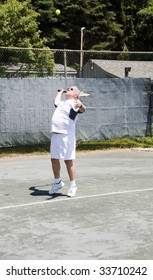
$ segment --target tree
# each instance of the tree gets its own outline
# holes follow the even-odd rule
[[[138,13],[138,14],[145,15],[150,15],[152,18],[153,14],[153,0],[148,0],[146,4],[146,7],[142,8]]]
[[[54,65],[53,54],[52,52],[42,52],[34,51],[32,48],[41,48],[45,48],[46,39],[40,37],[40,31],[38,28],[38,24],[36,20],[39,15],[36,11],[33,10],[30,0],[23,1],[13,0],[9,0],[3,4],[0,4],[0,45],[7,47],[14,47],[31,48],[30,50],[19,51],[18,53],[11,50],[7,56],[7,58],[2,54],[3,59],[3,63],[15,63],[22,62],[25,69],[25,63],[29,64],[28,65],[28,69],[35,68],[37,67],[42,73],[46,68],[48,72],[49,70],[49,74],[53,74],[53,69]]]
[[[33,1],[32,2],[36,10],[40,15],[39,19],[40,23],[40,28],[42,32],[48,40],[48,46],[51,48],[65,49],[63,48],[72,49],[80,49],[80,33],[81,27],[85,26],[86,28],[84,40],[84,49],[115,49],[117,46],[118,39],[122,34],[122,29],[120,24],[116,22],[116,17],[111,5],[110,0],[79,0],[74,2],[73,0],[64,0],[60,2],[56,0],[52,1],[43,0]],[[61,13],[58,17],[55,13],[56,8],[61,9]]]
[[[63,0],[61,1],[53,0],[29,0],[10,0],[6,1],[0,1],[1,5],[0,8],[0,44],[18,46],[31,47],[40,47],[47,46],[51,49],[69,49],[80,50],[80,33],[81,27],[86,27],[84,34],[84,43],[83,48],[89,50],[125,50],[129,51],[140,50],[152,50],[152,12],[153,0],[91,0]],[[57,8],[61,10],[61,14],[58,16],[54,13]]]
[[[118,41],[122,36],[123,31],[122,30],[122,26],[121,24],[117,22],[115,12],[113,11],[113,7],[110,1],[108,0],[107,1],[103,0],[102,1],[96,0],[92,1],[88,0],[88,7],[89,9],[87,21],[87,33],[86,46],[89,46],[90,49],[101,50],[115,50],[118,46]]]
[[[140,9],[138,13],[137,13],[139,20],[137,27],[137,42],[136,46],[138,50],[148,51],[152,51],[152,45],[153,37],[152,33],[153,15],[153,0],[148,0],[147,3],[144,8]],[[145,37],[144,35],[145,33]]]
[[[117,22],[118,22],[122,25],[123,33],[120,43],[123,50],[131,51],[138,50],[142,50],[142,52],[145,48],[145,42],[144,33],[141,32],[141,22],[139,14],[139,11],[145,7],[148,0],[140,0],[142,1],[136,0],[126,0],[128,1],[122,0],[116,0],[114,4],[114,0],[112,0],[113,10],[116,11],[116,16]],[[140,41],[138,41],[138,36],[139,32],[142,35],[141,40],[141,49],[140,46]]]
[[[51,48],[57,49],[70,48],[69,43],[71,39],[70,36],[71,30],[69,30],[68,25],[69,25],[68,20],[67,7],[68,9],[70,0],[63,0],[63,1],[59,3],[59,1],[54,0],[32,0],[32,5],[33,3],[34,8],[39,14],[40,16],[38,17],[40,30],[42,31],[43,37],[44,35],[46,39],[47,37],[47,45]],[[58,7],[61,11],[61,13],[58,17],[55,13],[55,11]],[[73,43],[73,47],[72,50],[74,48],[74,44]]]

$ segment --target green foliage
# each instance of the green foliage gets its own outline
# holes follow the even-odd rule
[[[75,2],[71,0],[64,0],[60,3],[57,1],[46,1],[38,0],[37,3],[34,1],[32,1],[36,11],[40,13],[40,29],[42,30],[42,34],[48,39],[48,46],[51,48],[58,48],[76,49],[80,49],[80,31],[81,27],[85,26],[86,28],[84,35],[84,49],[110,49],[116,47],[116,38],[121,36],[122,32],[121,25],[116,22],[116,17],[109,0],[105,1],[93,0],[94,1],[86,0],[79,0]],[[62,11],[59,17],[55,13],[56,8],[58,8]]]
[[[118,149],[134,148],[153,148],[153,138],[151,137],[145,137],[141,138],[141,137],[139,138],[125,138],[113,140],[107,140],[96,142],[86,142],[78,143],[77,150],[98,150],[109,149],[113,149],[120,148]]]
[[[146,40],[144,37],[144,32],[145,26],[141,25],[139,11],[149,5],[147,0],[126,0],[128,1],[120,0],[79,0],[75,2],[72,0],[64,0],[60,2],[56,0],[52,1],[42,0],[32,1],[32,2],[36,11],[40,13],[39,21],[40,23],[40,28],[42,32],[41,36],[45,36],[48,41],[48,45],[50,48],[67,49],[80,49],[80,30],[82,26],[86,27],[84,34],[84,41],[83,48],[89,50],[89,49],[100,50],[122,50],[126,48],[130,51],[135,50],[142,50],[147,48],[147,41],[151,41],[152,36],[149,36],[151,24],[149,22],[149,32],[145,33],[147,36]],[[54,12],[57,7],[61,10],[61,14],[57,17]],[[138,41],[141,36],[141,45]]]
[[[80,0],[76,1],[72,0],[61,0],[63,1],[51,0],[9,0],[5,1],[0,1],[0,45],[11,46],[30,47],[41,48],[45,45],[52,49],[71,49],[80,50],[80,33],[81,27],[85,27],[84,36],[83,49],[90,50],[122,50],[126,48],[129,51],[152,51],[152,26],[153,4],[153,0],[98,0]],[[55,12],[56,8],[61,10],[61,13],[58,17]]]
[[[139,13],[143,8],[148,6],[148,0],[141,0],[143,1],[135,0],[126,0],[128,1],[121,0],[117,0],[114,4],[114,10],[116,4],[116,16],[117,20],[123,27],[123,34],[121,42],[120,40],[120,44],[124,50],[125,48],[130,51],[151,51],[150,46],[148,49],[148,42],[152,41],[152,36],[149,35],[149,34],[151,30],[150,29],[148,33],[147,31],[147,27],[145,30],[143,20]],[[112,0],[112,4],[114,1]]]
[[[77,145],[77,151],[87,151],[96,150],[115,149],[119,149],[140,148],[145,148],[143,149],[153,148],[153,138],[151,137],[145,137],[141,138],[125,138],[113,140],[107,140],[96,142],[78,142]],[[49,143],[38,145],[31,145],[5,148],[5,147],[0,149],[0,157],[20,155],[23,154],[48,154],[49,152],[50,143],[48,142]]]
[[[138,13],[139,15],[143,15],[147,17],[153,17],[153,0],[149,0],[147,4],[147,7],[141,9]]]
[[[137,15],[139,20],[137,26],[137,32],[136,39],[137,43],[136,47],[144,51],[152,51],[152,44],[153,38],[152,34],[153,16],[153,0],[149,0],[145,6],[141,9],[138,11]],[[145,33],[145,37],[144,35]]]
[[[47,52],[47,48],[45,51],[41,51],[37,52],[37,57],[35,63],[35,68],[36,70],[39,69],[39,75],[38,73],[37,77],[42,77],[44,73],[44,76],[46,76],[46,71],[47,73],[47,75],[53,75],[54,73],[54,58],[53,54],[49,49]]]
[[[10,46],[31,47],[40,47],[43,45],[43,41],[40,40],[40,32],[38,29],[38,25],[36,21],[37,16],[38,18],[38,13],[31,9],[30,0],[25,0],[27,1],[20,2],[17,0],[8,0],[7,2],[2,5],[0,5],[0,45]]]
[[[46,39],[40,37],[40,31],[38,28],[37,17],[40,15],[35,11],[33,9],[30,0],[23,1],[13,0],[7,0],[4,4],[0,4],[0,46],[10,47],[35,48],[45,48]],[[35,69],[39,72],[47,71],[48,75],[53,74],[54,63],[53,56],[53,52],[37,52],[32,49],[29,51],[13,51],[10,49],[7,54],[7,58],[1,54],[1,61],[4,65],[1,65],[1,73],[7,64],[16,64],[20,62],[21,64],[20,70],[24,67],[24,77],[25,75],[25,70],[31,71]]]

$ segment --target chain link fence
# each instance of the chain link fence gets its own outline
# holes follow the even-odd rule
[[[93,59],[100,60],[111,60],[134,61],[153,61],[153,52],[137,52],[105,51],[88,51],[84,50],[82,51],[78,50],[56,49],[32,49],[22,48],[4,47],[0,47],[0,77],[2,78],[37,77],[83,77],[83,68],[86,63]]]
[[[93,75],[93,64],[90,64],[90,72],[87,66],[90,62],[97,61],[103,61],[103,63],[109,64],[111,60],[113,64],[110,64],[110,69],[114,63],[114,66],[116,72],[119,67],[115,63],[121,61],[126,61],[126,66],[128,66],[133,62],[143,62],[142,66],[145,73],[145,78],[149,78],[153,82],[153,52],[125,52],[117,51],[113,52],[109,51],[96,51],[57,49],[32,49],[22,48],[4,47],[0,47],[0,78],[5,79],[9,78],[10,84],[12,78],[14,82],[21,78],[57,78],[56,84],[61,84],[61,78],[64,78],[65,83],[69,83],[71,78],[107,78],[107,76],[102,76],[103,71],[100,73],[96,70],[101,68],[97,63],[97,68],[95,71],[95,76],[91,76],[91,71]],[[15,102],[10,104],[6,93],[5,95],[6,87],[1,82],[1,88],[2,92],[5,96],[6,102],[4,102],[6,106],[5,110],[0,109],[1,116],[5,117],[5,126],[7,126],[7,122],[14,122],[9,115],[12,110],[14,114],[20,113],[19,103],[18,106]],[[18,152],[31,152],[40,149],[49,151],[49,141],[48,143],[28,146],[20,146],[17,148]],[[136,78],[142,78],[141,72],[139,75],[139,63],[136,67],[137,74]],[[14,151],[14,146],[6,148],[9,153]],[[1,126],[1,137],[6,136],[6,131],[4,134],[2,124]],[[33,89],[33,96],[29,97],[29,100],[37,98]],[[151,114],[153,117],[153,110],[151,105]],[[126,67],[125,69],[130,71],[130,67]],[[124,76],[117,75],[119,77],[124,78]],[[132,69],[134,69],[134,65],[132,63]],[[42,109],[46,112],[46,107]],[[8,105],[10,110],[7,112]],[[15,104],[13,108],[11,104]],[[12,100],[15,97],[11,96]],[[37,91],[37,85],[35,89]],[[43,96],[43,97],[45,101],[45,96]],[[153,105],[153,99],[151,103]],[[32,110],[31,106],[29,110]],[[15,131],[11,133],[17,133]],[[21,96],[19,96],[20,100]],[[47,106],[47,102],[45,106]]]

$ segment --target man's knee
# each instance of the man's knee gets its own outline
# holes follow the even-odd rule
[[[73,165],[73,161],[71,160],[65,160],[65,164],[68,166]]]

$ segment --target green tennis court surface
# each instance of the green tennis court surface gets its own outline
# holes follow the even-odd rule
[[[0,159],[0,260],[35,259],[35,260],[48,259],[56,260],[78,259],[98,260],[103,259],[112,259],[116,260],[121,259],[153,259],[153,252],[152,248],[153,240],[153,152],[148,150],[115,150],[113,151],[105,151],[85,152],[77,153],[77,157],[75,162],[76,168],[76,179],[78,187],[77,197],[73,198],[67,198],[68,183],[68,179],[64,163],[62,163],[62,178],[65,183],[64,188],[57,194],[53,196],[48,195],[52,180],[52,174],[49,155],[41,156],[25,156]]]

